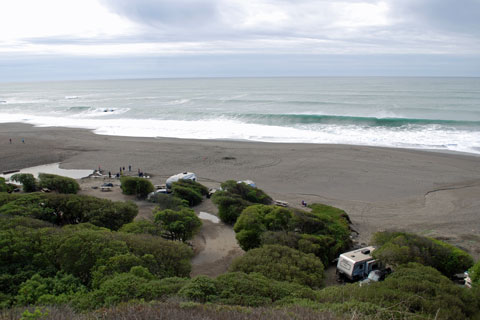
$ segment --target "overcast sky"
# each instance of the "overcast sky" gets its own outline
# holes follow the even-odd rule
[[[239,76],[396,76],[480,76],[480,0],[343,0],[338,1],[316,0],[5,0],[0,2],[0,81],[120,78]]]

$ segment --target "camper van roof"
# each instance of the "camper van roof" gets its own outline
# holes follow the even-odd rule
[[[371,246],[367,246],[369,247],[366,247],[355,250],[341,254],[341,256],[350,260],[354,261],[354,262],[367,260],[372,258],[371,253],[371,252],[375,250],[375,247]]]

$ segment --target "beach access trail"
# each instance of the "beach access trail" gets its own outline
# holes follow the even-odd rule
[[[259,187],[276,199],[287,201],[294,207],[301,207],[301,201],[326,203],[344,209],[350,216],[355,230],[359,232],[358,243],[367,243],[374,232],[390,229],[399,229],[444,239],[469,251],[477,260],[480,256],[480,158],[472,155],[433,152],[417,150],[341,145],[262,143],[250,142],[140,138],[96,135],[86,129],[38,128],[23,124],[1,124],[0,129],[0,171],[23,168],[47,163],[60,162],[63,169],[96,169],[99,165],[105,170],[115,172],[119,167],[131,164],[135,170],[139,168],[150,175],[154,184],[164,183],[165,177],[186,170],[196,173],[201,183],[215,185],[229,179],[240,180],[253,179]],[[9,138],[13,139],[13,144],[9,145]],[[20,143],[23,137],[26,144]]]

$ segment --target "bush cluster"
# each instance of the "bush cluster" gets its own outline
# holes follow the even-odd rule
[[[32,174],[22,173],[18,173],[13,175],[10,177],[10,180],[18,182],[22,184],[22,188],[24,192],[35,192],[37,189],[37,182],[35,178]]]
[[[138,213],[138,209],[135,203],[131,202],[113,202],[109,200],[89,196],[56,194],[46,193],[12,194],[1,193],[0,196],[0,214],[16,215],[30,217],[46,221],[58,225],[74,224],[88,222],[94,225],[115,230],[119,229],[123,224],[131,222]]]
[[[202,201],[204,196],[208,195],[208,188],[197,182],[192,180],[180,180],[172,183],[172,190],[174,197],[176,197],[186,201],[191,206],[199,205]]]
[[[149,198],[149,202],[150,201],[156,204],[157,204],[157,208],[161,210],[169,209],[176,210],[189,206],[189,202],[173,195],[172,194],[156,193]]]
[[[473,285],[480,289],[480,261],[479,261],[469,270],[469,274],[472,281]]]
[[[136,278],[147,278],[153,281],[168,277],[185,277],[189,275],[192,252],[186,245],[145,234],[130,234],[111,231],[88,224],[71,225],[59,228],[42,221],[25,217],[13,217],[0,215],[0,308],[13,305],[38,304],[59,304],[73,301],[80,308],[88,308],[121,301],[111,296],[120,294],[121,289],[130,292],[138,288],[129,289],[126,284],[129,277],[136,277],[133,282],[139,285],[143,282]],[[102,294],[111,298],[100,299]]]
[[[342,313],[350,313],[354,311],[359,314],[363,314],[366,318],[385,319],[432,319],[462,319],[477,318],[480,314],[480,292],[463,288],[455,284],[435,269],[415,263],[399,266],[385,281],[371,284],[367,286],[358,286],[358,284],[349,284],[342,286],[332,286],[318,292],[317,303],[313,305]]]
[[[138,220],[123,225],[119,230],[121,232],[137,234],[148,234],[156,236],[162,236],[163,234],[163,229],[157,224],[148,220]]]
[[[57,191],[58,193],[71,194],[76,194],[80,188],[78,182],[74,179],[67,177],[52,174],[40,173],[39,176],[39,184],[40,188],[47,188],[51,190]]]
[[[272,203],[272,198],[261,190],[253,187],[244,183],[238,183],[233,180],[229,180],[221,184],[221,191],[218,191],[213,194],[212,201],[216,204],[219,209],[219,216],[222,221],[228,224],[234,224],[244,209],[249,206],[255,204],[263,204],[267,205]]]
[[[290,247],[306,253],[312,253],[318,257],[327,265],[351,245],[350,232],[348,217],[345,212],[339,209],[323,205],[312,205],[312,212],[275,206],[259,205],[253,205],[244,209],[234,226],[236,237],[240,245],[244,250],[248,250],[269,244],[278,244]]]
[[[386,263],[394,266],[404,264],[410,262],[417,262],[427,266],[430,266],[438,270],[447,277],[451,277],[458,273],[462,273],[473,265],[473,258],[467,253],[462,250],[444,242],[434,239],[404,232],[391,232],[388,231],[376,233],[373,238],[373,243],[379,247],[373,252],[374,257]]]
[[[271,279],[296,283],[314,288],[321,288],[323,280],[324,266],[320,259],[311,254],[306,254],[297,250],[285,246],[277,245],[266,245],[262,247],[250,250],[243,256],[236,259],[230,267],[230,271],[237,271],[246,273],[250,273],[254,272],[259,273]]]
[[[16,188],[15,185],[9,183],[7,184],[5,179],[2,177],[0,177],[0,192],[6,192],[10,193],[11,192]]]
[[[231,272],[218,276],[215,280],[206,276],[199,276],[189,281],[178,293],[181,296],[192,301],[204,303],[207,302],[213,302],[223,304],[249,306],[259,306],[270,305],[288,297],[309,298],[315,297],[315,292],[311,289],[295,283],[284,282],[270,279],[258,273],[254,273],[246,274],[242,272]]]
[[[154,191],[154,187],[152,183],[148,180],[140,177],[122,176],[120,180],[121,180],[121,188],[123,193],[127,195],[135,195],[139,198],[147,198],[148,194]]]
[[[291,249],[279,246],[268,246],[247,252],[243,261],[235,262],[233,269],[249,272],[229,272],[214,279],[204,276],[188,279],[192,254],[191,249],[179,242],[166,241],[158,237],[144,234],[130,234],[111,231],[88,224],[55,227],[46,222],[25,217],[0,215],[0,307],[8,307],[14,305],[61,305],[66,303],[78,310],[89,310],[116,305],[123,302],[161,300],[186,301],[183,305],[193,307],[200,303],[206,303],[215,308],[225,305],[254,307],[269,306],[292,309],[326,310],[348,318],[354,313],[360,318],[393,319],[417,318],[458,319],[478,318],[480,314],[480,288],[466,289],[458,286],[433,268],[414,263],[399,266],[385,281],[363,286],[352,284],[330,287],[320,290],[315,289],[321,264],[318,259]]]
[[[162,229],[166,231],[169,239],[175,240],[186,241],[192,238],[196,232],[200,229],[202,223],[201,221],[193,210],[189,208],[182,208],[176,211],[169,209],[164,210],[160,210],[156,209],[154,212],[154,220]]]

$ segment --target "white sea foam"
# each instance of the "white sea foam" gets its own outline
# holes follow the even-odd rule
[[[392,78],[387,79],[367,78],[281,78],[277,79],[217,79],[94,81],[64,82],[60,83],[4,84],[0,87],[0,100],[5,102],[0,104],[0,123],[13,122],[22,122],[40,126],[57,126],[92,129],[97,134],[128,136],[247,140],[271,142],[312,143],[334,143],[463,151],[480,154],[480,112],[478,108],[480,96],[478,79],[414,79]]]
[[[41,127],[67,127],[92,129],[96,134],[107,135],[142,137],[164,137],[194,139],[211,139],[244,140],[281,143],[307,143],[364,145],[406,148],[447,150],[480,154],[480,131],[473,131],[445,129],[438,125],[420,126],[416,128],[392,127],[368,127],[353,125],[320,125],[310,126],[306,125],[300,128],[255,124],[232,120],[219,119],[193,121],[171,120],[118,118],[114,119],[95,119],[87,118],[34,116],[25,114],[0,114],[0,122],[22,122]]]
[[[90,108],[84,111],[77,115],[79,116],[88,118],[89,117],[99,117],[116,115],[120,115],[125,113],[129,111],[131,109],[129,108],[116,108],[113,107],[109,108]]]

